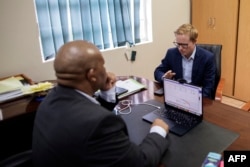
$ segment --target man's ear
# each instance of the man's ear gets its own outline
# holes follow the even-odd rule
[[[96,82],[96,77],[95,72],[93,68],[92,67],[89,71],[88,69],[87,75],[87,79],[91,82]]]

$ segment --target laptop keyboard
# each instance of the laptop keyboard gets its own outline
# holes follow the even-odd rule
[[[167,118],[183,126],[190,127],[197,123],[198,123],[198,122],[197,118],[194,117],[184,113],[180,112],[176,112],[175,110],[171,109],[159,109],[154,112],[162,117]]]

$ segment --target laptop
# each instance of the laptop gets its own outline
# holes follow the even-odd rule
[[[153,111],[143,116],[143,120],[152,123],[156,118],[160,118],[166,122],[169,126],[169,131],[179,136],[183,135],[196,126],[202,121],[203,117],[202,94],[202,88],[200,87],[173,80],[167,79],[164,78],[163,82],[164,90],[164,107]]]

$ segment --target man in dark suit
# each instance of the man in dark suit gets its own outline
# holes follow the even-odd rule
[[[160,65],[155,69],[154,74],[155,80],[161,83],[163,78],[166,78],[185,81],[188,83],[199,86],[203,87],[203,96],[205,97],[212,98],[212,92],[214,91],[216,67],[214,54],[200,47],[196,46],[197,39],[198,35],[198,32],[196,28],[190,24],[182,24],[175,32],[175,39],[174,43],[177,47],[168,49],[168,50],[165,56],[162,60]]]
[[[115,84],[116,78],[114,74],[106,72],[104,65],[104,60],[98,48],[86,41],[79,40],[67,43],[60,48],[54,61],[54,67],[57,79],[57,85],[48,94],[40,105],[36,115],[33,132],[33,141],[32,145],[34,165],[43,167],[47,166],[70,167],[74,166],[89,167],[141,167],[145,166],[150,167],[154,167],[158,165],[162,156],[168,147],[168,140],[165,138],[168,132],[168,125],[159,119],[156,119],[151,128],[149,133],[139,146],[130,142],[125,123],[122,119],[111,112],[117,103],[117,99],[115,93]],[[94,93],[100,89],[100,95],[97,99],[93,97]]]

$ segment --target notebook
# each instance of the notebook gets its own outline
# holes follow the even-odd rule
[[[118,87],[122,88],[127,89],[127,92],[124,93],[118,96],[118,99],[121,99],[135,93],[140,91],[144,89],[146,89],[146,85],[143,84],[136,80],[132,78],[129,78],[125,80],[118,80],[116,83],[116,87]]]
[[[169,126],[169,131],[179,136],[182,136],[201,122],[203,117],[202,94],[202,88],[200,87],[168,79],[164,79],[163,83],[164,89],[164,108],[160,108],[153,111],[143,116],[143,120],[147,121],[151,123],[157,118],[163,119]]]

